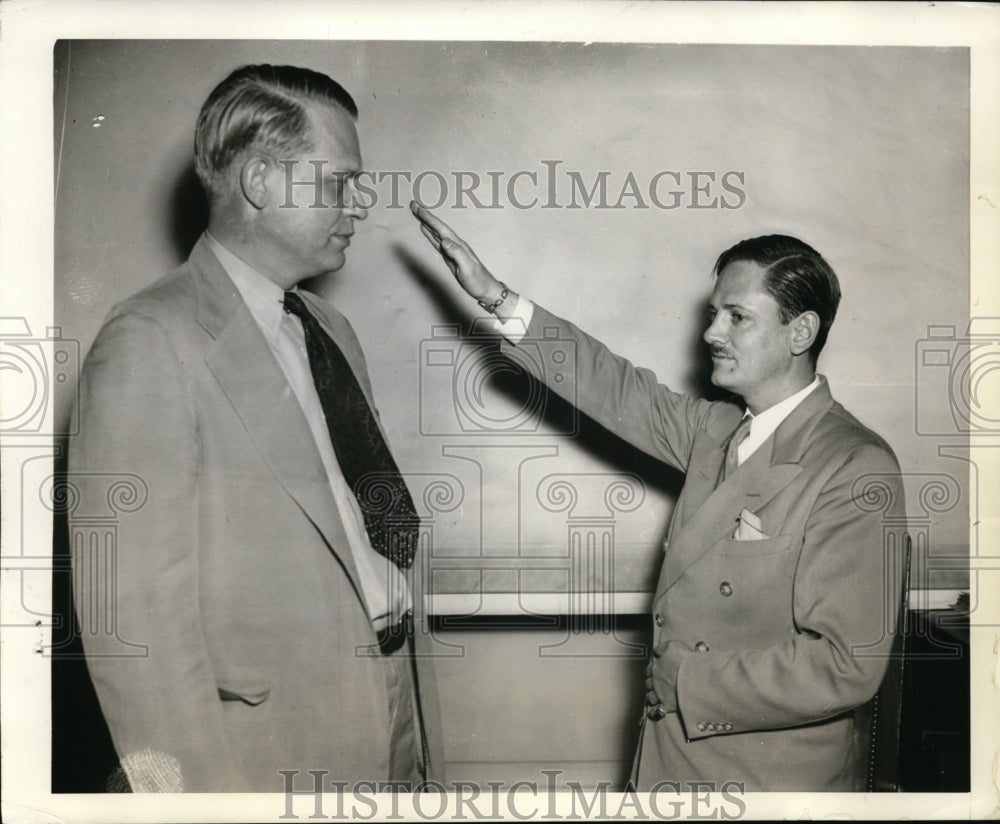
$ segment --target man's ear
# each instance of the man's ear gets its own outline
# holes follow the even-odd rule
[[[793,355],[800,355],[806,352],[811,348],[817,337],[820,325],[818,314],[811,310],[802,313],[791,321],[791,350]]]
[[[254,155],[247,159],[240,168],[240,179],[241,192],[248,203],[258,210],[264,209],[268,203],[270,197],[268,176],[272,169],[271,161],[267,158],[259,155]]]

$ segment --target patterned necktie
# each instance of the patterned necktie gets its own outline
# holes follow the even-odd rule
[[[322,328],[298,294],[286,291],[283,304],[285,311],[298,316],[303,325],[310,368],[336,456],[345,479],[358,501],[372,548],[403,569],[411,566],[417,546],[419,519],[409,492],[376,422],[374,415],[355,375],[339,346]]]
[[[726,455],[723,478],[727,478],[735,471],[739,464],[738,455],[738,448],[742,443],[750,434],[753,417],[750,415],[746,415],[734,432],[729,442]]]

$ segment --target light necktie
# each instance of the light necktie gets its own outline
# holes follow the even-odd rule
[[[310,368],[336,456],[345,479],[358,501],[372,548],[403,569],[411,566],[417,545],[419,521],[411,496],[375,420],[374,414],[349,363],[337,343],[326,333],[298,294],[286,291],[283,304],[285,311],[300,317],[303,326]]]
[[[725,478],[732,474],[739,465],[738,452],[738,448],[742,443],[750,434],[753,417],[749,414],[744,417],[739,425],[731,436],[727,450],[723,477]]]

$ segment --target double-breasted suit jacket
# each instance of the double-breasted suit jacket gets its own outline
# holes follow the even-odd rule
[[[742,782],[746,790],[853,790],[860,753],[855,743],[855,709],[873,697],[885,672],[901,587],[900,565],[884,551],[882,510],[866,498],[876,489],[889,489],[897,502],[903,501],[898,465],[890,447],[832,399],[825,378],[734,473],[720,481],[728,442],[744,414],[741,404],[694,399],[669,391],[648,370],[637,368],[571,324],[535,306],[527,338],[561,338],[576,344],[577,370],[549,387],[620,437],[687,474],[670,523],[660,575],[652,604],[654,652],[663,652],[671,641],[681,642],[676,684],[677,709],[658,721],[644,720],[632,779],[641,790],[662,781]],[[748,541],[738,522],[745,509],[754,528]]]
[[[327,770],[329,781],[386,780],[390,749],[386,674],[349,546],[314,438],[296,397],[240,294],[202,237],[185,263],[171,275],[113,309],[89,352],[82,377],[79,433],[70,445],[70,477],[84,495],[97,495],[118,472],[139,477],[149,490],[146,504],[120,518],[114,574],[117,594],[110,605],[120,637],[148,648],[141,659],[105,657],[116,648],[105,633],[87,632],[88,613],[81,615],[89,669],[119,757],[127,764],[173,763],[187,791],[283,791],[282,770],[301,770],[296,788],[314,786],[305,770]],[[369,379],[360,345],[346,319],[321,300],[304,295],[311,308],[343,350],[374,410]],[[420,666],[420,695],[433,772],[439,724],[432,671]],[[78,572],[88,561],[85,548],[74,548]]]

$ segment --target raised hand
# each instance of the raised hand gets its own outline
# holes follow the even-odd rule
[[[411,201],[410,209],[421,225],[421,230],[433,247],[439,252],[458,282],[469,295],[482,303],[491,303],[502,295],[503,286],[483,265],[467,243],[463,240],[443,221],[415,201]]]

